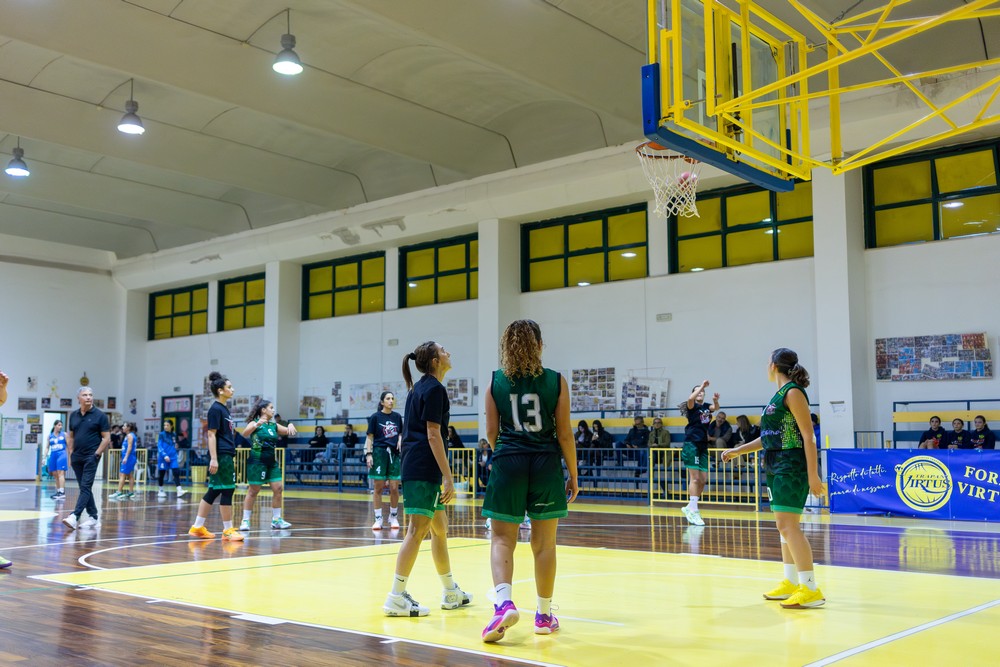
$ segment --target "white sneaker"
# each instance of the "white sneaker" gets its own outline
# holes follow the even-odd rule
[[[693,510],[687,506],[682,507],[682,512],[690,524],[697,526],[703,526],[706,525],[698,510]]]
[[[292,524],[279,517],[277,519],[273,519],[271,523],[271,530],[282,530],[287,529],[292,527]]]
[[[382,520],[381,518],[377,518],[373,524],[371,528],[373,529],[371,530],[381,530],[383,526],[382,524]]]
[[[79,526],[78,525],[78,520],[75,514],[70,514],[62,520],[62,523],[72,530],[76,530]]]
[[[400,525],[397,514],[390,514],[389,518],[390,522],[390,528],[395,530],[400,528]]]
[[[455,609],[462,606],[470,604],[472,600],[472,595],[465,592],[456,584],[453,589],[443,591],[441,606],[442,609],[449,610]]]
[[[241,522],[238,530],[241,532],[247,532],[251,530],[250,521],[244,518]]]
[[[485,522],[484,526],[486,530],[491,530],[491,518],[487,518]]]
[[[97,518],[91,516],[87,516],[89,517],[78,524],[80,528],[87,528],[94,527],[98,526],[100,522]]]
[[[161,489],[162,490],[159,490],[157,494],[157,498],[160,499],[166,498],[167,495],[165,491]]]
[[[386,616],[393,617],[412,617],[427,616],[429,613],[429,608],[420,605],[405,591],[400,595],[393,595],[391,592],[387,597],[383,607],[383,611]]]
[[[109,501],[117,501],[121,499],[121,497],[125,494],[123,494],[119,492],[115,492],[111,494],[110,494],[108,498]]]
[[[176,495],[177,498],[180,498],[186,494],[187,492],[186,490],[182,488],[178,488]]]

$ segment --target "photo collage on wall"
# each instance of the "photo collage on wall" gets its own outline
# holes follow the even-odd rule
[[[348,402],[347,409],[351,411],[375,411],[382,392],[387,391],[392,392],[395,398],[395,408],[396,412],[402,412],[405,405],[407,391],[405,383],[401,381],[395,382],[381,382],[349,385]]]
[[[472,407],[473,403],[474,387],[472,378],[455,378],[453,379],[447,379],[445,385],[452,410],[456,407]]]
[[[603,368],[577,369],[571,370],[571,411],[580,411],[616,410],[617,406],[615,368]]]
[[[623,383],[621,391],[621,409],[627,411],[639,411],[660,410],[668,408],[667,400],[669,387],[669,380],[664,378],[655,378],[628,376]]]
[[[886,381],[950,380],[959,379],[988,379],[993,377],[993,366],[988,336],[984,333],[964,333],[875,339],[876,379]]]

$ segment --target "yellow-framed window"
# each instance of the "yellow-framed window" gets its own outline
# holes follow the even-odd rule
[[[668,223],[671,273],[694,272],[718,268],[813,256],[812,182],[798,181],[790,192],[776,193],[754,186],[739,186],[698,194],[698,217],[671,217]]]
[[[410,307],[474,299],[478,299],[478,235],[472,234],[404,247],[399,250],[399,285],[400,307]]]
[[[638,278],[648,277],[647,214],[645,203],[521,225],[522,260],[521,267],[522,292],[528,292]]]
[[[310,320],[382,311],[385,307],[385,252],[377,252],[309,264],[303,267],[302,308],[302,320]]]
[[[865,167],[864,173],[866,247],[873,248],[1000,233],[1000,141],[994,140],[980,142],[909,155]]]
[[[265,273],[259,273],[232,279],[219,281],[218,312],[217,331],[225,331],[264,326],[265,315]]]
[[[149,298],[148,340],[155,340],[207,333],[208,309],[208,284],[201,284],[187,287],[150,293]]]

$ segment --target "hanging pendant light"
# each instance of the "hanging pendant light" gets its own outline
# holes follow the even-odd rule
[[[137,114],[138,108],[138,104],[134,99],[134,79],[130,79],[130,97],[125,106],[126,113],[123,116],[117,127],[120,132],[132,135],[139,135],[144,134],[145,130],[141,120]]]
[[[296,38],[290,31],[290,8],[286,10],[287,32],[281,36],[281,45],[282,49],[278,54],[271,68],[276,72],[285,75],[292,76],[300,74],[303,70],[300,58],[294,50],[296,43]]]
[[[13,149],[13,156],[4,172],[12,177],[26,177],[30,175],[29,169],[23,159],[24,152],[20,145],[20,138],[17,139],[17,147]]]

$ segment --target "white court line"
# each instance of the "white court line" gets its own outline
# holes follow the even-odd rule
[[[15,489],[7,491],[0,491],[0,495],[9,495],[28,492],[32,490],[30,487],[16,487]]]
[[[242,614],[230,617],[236,620],[241,620],[274,626],[283,624],[287,622],[285,619],[282,619],[273,617],[250,614]]]
[[[955,613],[937,620],[922,624],[838,653],[808,664],[804,667],[823,667],[872,649],[921,632],[976,613],[1000,605],[1000,598],[966,610]]]

